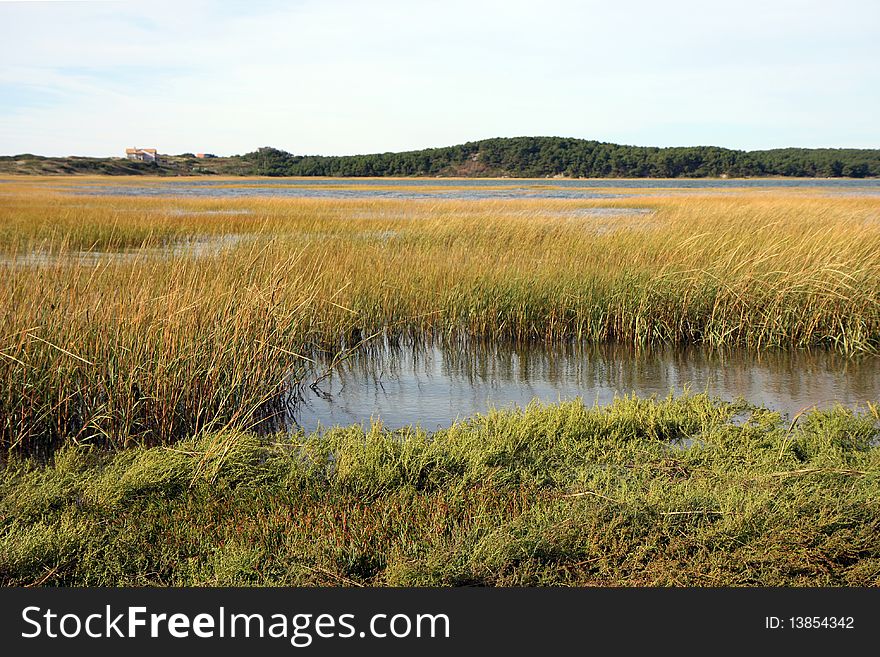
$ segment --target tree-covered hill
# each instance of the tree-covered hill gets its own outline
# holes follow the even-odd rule
[[[629,146],[585,140],[553,137],[492,138],[449,147],[406,152],[348,156],[299,156],[271,148],[262,148],[241,157],[261,175],[311,176],[411,176],[422,175],[540,177],[554,176],[577,177],[629,177],[784,176],[857,177],[880,176],[880,150],[842,149],[800,149],[794,148],[747,152],[709,146],[664,148]]]
[[[394,153],[342,156],[297,155],[266,146],[245,155],[222,158],[198,159],[188,155],[164,156],[161,165],[150,165],[128,162],[119,158],[46,158],[30,155],[0,157],[0,173],[46,173],[191,175],[208,174],[286,176],[350,176],[579,177],[619,178],[640,177],[716,177],[798,176],[805,177],[880,177],[880,149],[813,149],[791,148],[757,151],[744,151],[708,146],[662,148],[620,145],[589,140],[554,137],[518,137],[490,139],[446,147]]]

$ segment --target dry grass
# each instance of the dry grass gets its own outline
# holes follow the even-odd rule
[[[822,344],[849,354],[878,351],[880,341],[880,198],[831,196],[805,191],[731,191],[662,197],[652,193],[624,199],[463,201],[246,198],[229,199],[129,198],[69,194],[71,187],[94,180],[33,179],[0,185],[0,442],[6,450],[46,454],[64,441],[121,445],[166,443],[217,426],[247,427],[278,410],[278,393],[315,349],[334,350],[375,333],[414,338],[474,337],[493,340],[612,340],[643,345],[663,343],[795,348]],[[576,211],[597,207],[628,207],[654,210],[652,215],[589,217]],[[177,247],[171,256],[160,252],[171,245],[223,235],[240,236],[215,249]]]

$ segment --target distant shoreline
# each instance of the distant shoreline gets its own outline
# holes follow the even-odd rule
[[[343,175],[331,176],[321,175],[305,176],[301,175],[281,176],[241,174],[191,173],[158,173],[149,171],[127,174],[82,172],[56,173],[26,172],[22,173],[14,172],[7,173],[0,162],[0,181],[15,179],[46,178],[157,179],[163,180],[172,179],[184,180],[191,179],[211,179],[219,182],[224,180],[235,181],[259,180],[274,181],[284,180],[347,181],[355,180],[368,181],[372,180],[399,181],[421,180],[426,181],[436,180],[451,181],[517,181],[550,184],[556,182],[607,181],[609,187],[613,187],[616,181],[642,181],[656,183],[667,181],[728,181],[732,183],[739,181],[814,181],[818,183],[834,181],[880,181],[880,176],[851,177],[811,176],[743,176],[739,177],[719,176],[639,177],[526,177],[504,176],[400,175],[376,176],[347,176]]]
[[[134,174],[58,173],[5,173],[0,166],[0,182],[18,179],[45,178],[71,178],[126,179],[150,179],[169,180],[209,179],[219,181],[243,181],[254,180],[277,181],[285,180],[346,181],[356,180],[360,181],[381,180],[390,181],[429,181],[433,180],[454,181],[517,181],[550,184],[554,182],[607,181],[609,187],[613,187],[616,181],[640,181],[658,183],[665,181],[728,181],[732,183],[739,181],[814,181],[818,183],[834,181],[876,181],[880,184],[880,176],[858,177],[779,176],[722,177],[718,176],[664,178],[640,177],[593,177],[571,178],[523,177],[491,177],[426,175],[396,176],[284,176],[217,174],[155,174],[150,172]]]
[[[744,179],[767,178],[861,179],[880,177],[880,149],[796,148],[744,151],[711,146],[681,147],[643,147],[555,137],[519,137],[490,139],[446,147],[414,151],[335,156],[297,155],[267,146],[243,155],[201,158],[189,153],[174,155],[158,154],[159,162],[144,162],[118,157],[50,157],[27,154],[0,157],[0,175],[149,175],[166,177],[191,176],[258,176],[276,178],[450,178],[573,180],[596,179]]]

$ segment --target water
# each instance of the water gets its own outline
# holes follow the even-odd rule
[[[532,179],[522,178],[441,178],[422,177],[404,178],[387,177],[379,178],[341,178],[302,177],[298,178],[243,178],[164,180],[144,183],[169,187],[212,187],[228,185],[243,186],[304,186],[311,187],[332,186],[383,187],[394,186],[471,187],[475,188],[498,187],[628,188],[641,189],[687,189],[720,188],[821,187],[851,189],[870,187],[880,188],[880,180],[871,178],[858,179],[846,178],[695,178],[649,179],[603,178],[569,179],[545,178]]]
[[[56,253],[39,250],[9,255],[0,255],[0,266],[18,267],[96,266],[126,262],[139,262],[179,257],[196,258],[216,256],[237,245],[255,241],[256,235],[229,233],[212,236],[195,236],[171,242],[160,247],[132,248],[116,251],[90,250],[67,251]]]
[[[240,187],[224,187],[176,184],[172,187],[161,183],[147,186],[122,185],[106,186],[78,185],[74,193],[96,195],[140,197],[159,197],[172,196],[184,198],[217,198],[277,197],[351,199],[443,200],[541,199],[573,199],[618,198],[624,196],[619,194],[563,189],[538,189],[516,188],[488,190],[481,189],[459,190],[403,191],[383,189],[372,189],[367,186],[361,189],[316,188],[281,185],[244,185]]]
[[[553,402],[581,397],[586,404],[608,404],[617,396],[634,393],[641,397],[665,396],[671,391],[706,392],[730,401],[740,397],[792,417],[809,407],[828,408],[838,404],[863,409],[866,401],[877,401],[880,390],[880,356],[849,359],[827,351],[765,352],[760,355],[744,351],[711,352],[700,348],[670,348],[639,351],[619,346],[574,347],[512,346],[481,347],[470,345],[461,348],[436,346],[399,348],[386,347],[354,355],[339,365],[312,389],[307,385],[301,390],[303,398],[294,406],[290,424],[312,431],[319,427],[365,423],[378,418],[390,429],[415,424],[429,430],[449,426],[456,420],[492,409],[527,405],[531,401]]]
[[[124,184],[77,184],[66,189],[75,193],[120,196],[154,197],[167,196],[190,197],[283,197],[355,199],[374,198],[423,200],[564,199],[618,198],[628,194],[594,191],[598,188],[617,188],[639,190],[712,190],[736,188],[762,189],[779,188],[814,188],[829,192],[864,195],[880,195],[880,182],[873,179],[805,179],[801,178],[757,179],[591,179],[573,180],[551,179],[455,179],[433,178],[277,178],[279,179],[206,180],[128,181]]]

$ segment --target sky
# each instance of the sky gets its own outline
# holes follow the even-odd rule
[[[880,0],[609,1],[349,0],[4,1],[0,0],[0,154],[118,156],[128,147],[156,147],[161,153],[208,152],[226,156],[268,145],[299,154],[350,154],[408,150],[456,144],[489,137],[552,135],[651,146],[715,145],[747,150],[793,146],[880,148]]]

